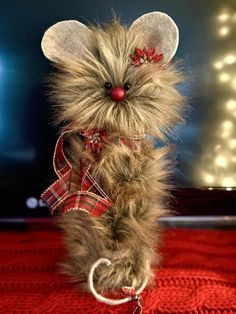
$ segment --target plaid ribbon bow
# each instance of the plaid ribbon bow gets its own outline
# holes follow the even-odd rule
[[[62,215],[72,210],[79,210],[84,211],[94,216],[100,216],[111,207],[111,201],[109,198],[90,173],[91,163],[88,162],[84,165],[81,161],[81,173],[81,191],[71,192],[70,188],[72,172],[72,166],[66,157],[63,150],[63,140],[66,134],[73,132],[73,129],[66,129],[60,136],[57,141],[55,148],[53,160],[54,169],[59,179],[53,183],[50,187],[45,190],[41,197],[51,211],[51,215],[57,209],[61,209]]]

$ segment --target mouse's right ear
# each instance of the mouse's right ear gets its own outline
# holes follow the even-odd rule
[[[163,54],[163,58],[161,61],[162,64],[168,64],[175,54],[178,46],[179,40],[179,31],[177,26],[170,16],[161,12],[155,11],[143,15],[134,21],[131,26],[129,31],[142,34],[146,48],[155,48],[156,54]]]
[[[46,31],[42,39],[41,45],[44,55],[50,60],[54,62],[59,63],[67,60],[71,60],[75,61],[82,58],[85,52],[88,41],[91,34],[91,30],[85,25],[75,20],[69,20],[56,23]]]

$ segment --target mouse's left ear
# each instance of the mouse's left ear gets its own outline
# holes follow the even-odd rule
[[[155,48],[157,54],[163,54],[163,58],[161,61],[162,64],[168,64],[175,54],[178,46],[179,40],[179,33],[178,28],[175,23],[167,14],[160,12],[152,12],[143,15],[133,22],[129,30],[131,32],[138,32],[142,34],[144,40],[145,48]]]
[[[62,61],[71,60],[75,61],[84,57],[85,51],[87,46],[90,39],[91,31],[87,26],[80,22],[76,20],[68,20],[66,21],[58,22],[49,28],[44,34],[41,44],[42,50],[45,56],[50,60],[54,62],[59,63]]]

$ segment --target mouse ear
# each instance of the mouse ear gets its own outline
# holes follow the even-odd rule
[[[73,60],[75,61],[82,58],[84,54],[89,38],[91,32],[87,26],[75,20],[69,20],[56,23],[45,32],[41,44],[42,50],[45,56],[50,60],[54,62],[58,62],[68,60]]]
[[[129,31],[143,34],[145,48],[155,48],[157,54],[163,53],[163,59],[161,60],[162,64],[168,64],[175,54],[178,46],[179,40],[179,33],[178,28],[175,23],[167,14],[160,12],[152,12],[143,15],[133,22]]]

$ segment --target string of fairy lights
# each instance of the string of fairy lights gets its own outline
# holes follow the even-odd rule
[[[220,102],[216,106],[216,122],[214,128],[212,128],[212,142],[205,144],[203,155],[206,157],[201,160],[201,184],[210,188],[215,187],[223,187],[230,191],[236,186],[236,129],[235,125],[236,121],[236,40],[235,36],[236,22],[236,13],[224,11],[219,14],[216,18],[217,20],[216,35],[220,45],[220,54],[214,61],[212,65],[214,73],[214,79],[220,91],[220,95],[216,93],[216,102]]]

